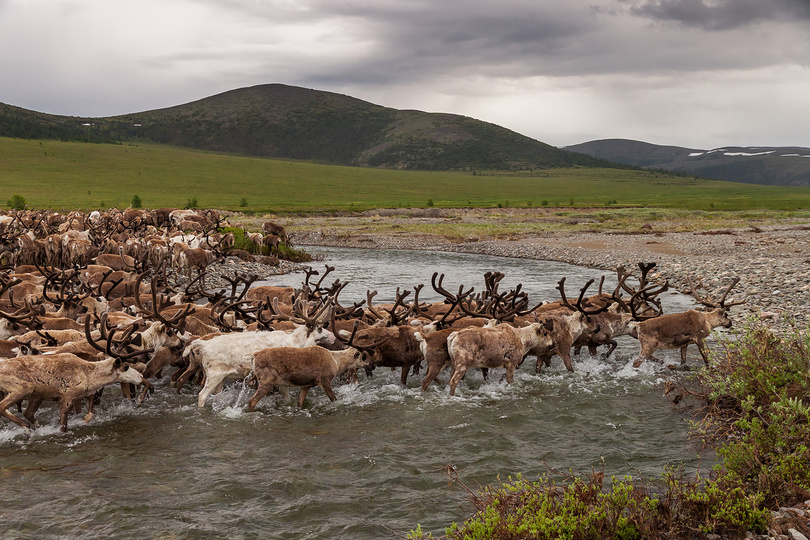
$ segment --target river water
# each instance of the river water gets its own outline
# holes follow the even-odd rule
[[[443,468],[452,462],[467,485],[486,484],[521,473],[530,480],[552,469],[585,473],[603,468],[607,475],[658,478],[664,466],[682,463],[688,471],[709,467],[687,436],[687,422],[662,395],[661,382],[672,374],[660,363],[631,368],[639,345],[625,336],[610,360],[575,356],[575,373],[567,373],[558,357],[540,376],[533,373],[533,358],[524,363],[511,386],[499,380],[502,370],[494,370],[488,382],[471,371],[452,399],[444,386],[433,386],[422,394],[418,375],[401,387],[398,374],[382,368],[358,384],[335,383],[338,400],[332,404],[318,387],[310,391],[303,411],[281,397],[266,397],[253,414],[244,411],[251,392],[234,382],[202,409],[195,407],[196,388],[187,386],[179,396],[165,379],[157,382],[155,395],[138,408],[123,401],[119,390],[109,386],[95,416],[87,425],[77,416],[70,421],[68,433],[59,433],[56,407],[44,405],[37,416],[41,426],[28,434],[3,419],[0,425],[0,528],[3,538],[183,538],[369,539],[400,538],[417,524],[439,536],[451,521],[463,521],[471,511],[460,488],[449,486]],[[446,273],[444,286],[453,292],[461,284],[481,290],[485,271],[503,271],[502,292],[521,283],[532,299],[557,299],[556,282],[565,275],[570,297],[590,278],[600,278],[602,272],[558,263],[447,253],[309,248],[337,268],[327,283],[337,278],[351,282],[341,295],[343,305],[365,298],[366,289],[379,290],[375,303],[393,300],[395,290],[425,283],[420,300],[439,299],[429,285],[432,272]],[[681,311],[694,305],[685,295],[667,293],[663,301],[667,312]],[[280,276],[271,284],[300,286],[303,274]],[[695,367],[702,363],[693,346],[688,363]],[[658,351],[658,357],[677,359],[678,351]]]

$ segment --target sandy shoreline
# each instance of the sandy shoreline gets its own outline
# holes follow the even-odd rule
[[[710,290],[719,291],[737,277],[741,279],[731,296],[748,296],[748,303],[733,309],[738,318],[752,316],[771,321],[778,327],[785,327],[784,315],[792,316],[802,328],[807,322],[806,312],[810,303],[810,227],[788,223],[781,225],[694,232],[659,232],[644,234],[558,231],[512,239],[477,239],[473,241],[450,241],[438,235],[409,233],[393,234],[340,230],[292,231],[295,244],[380,249],[409,249],[472,253],[539,260],[550,260],[612,271],[620,264],[635,269],[638,262],[657,262],[653,276],[657,281],[669,280],[672,286],[683,292],[688,292],[687,276],[701,280]]]

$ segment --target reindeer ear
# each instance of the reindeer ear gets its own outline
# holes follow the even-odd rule
[[[554,328],[554,324],[553,319],[547,319],[547,320],[543,322],[543,325],[548,332],[553,331]]]
[[[114,368],[118,368],[120,367],[122,363],[121,359],[117,358],[116,358],[113,365]]]

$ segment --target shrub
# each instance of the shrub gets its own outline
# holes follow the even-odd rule
[[[311,262],[315,259],[310,254],[303,250],[294,248],[289,245],[281,243],[276,254],[278,258],[295,262]],[[223,227],[218,230],[225,234],[230,232],[234,234],[234,242],[233,249],[240,249],[253,253],[255,249],[251,244],[246,236],[244,229],[240,227]],[[267,246],[262,246],[261,255],[270,256],[270,248]]]
[[[239,206],[244,208],[248,206],[247,200],[246,198],[242,198]]]
[[[794,331],[777,336],[760,321],[750,320],[744,324],[742,334],[737,340],[721,339],[721,352],[713,354],[711,368],[701,372],[700,377],[704,390],[704,416],[696,427],[709,442],[725,442],[718,450],[726,470],[752,492],[762,493],[766,506],[779,507],[805,500],[810,489],[810,382],[808,363],[810,356],[810,339],[807,332]]]
[[[25,198],[19,194],[15,194],[7,203],[10,208],[16,210],[22,210],[25,208],[26,204]]]
[[[131,207],[134,208],[141,208],[142,206],[142,200],[138,194],[134,195],[131,201]]]

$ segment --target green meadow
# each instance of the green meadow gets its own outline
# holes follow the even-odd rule
[[[698,210],[794,210],[810,208],[810,187],[775,187],[723,182],[644,171],[586,168],[558,169],[511,172],[468,171],[456,172],[401,171],[326,165],[285,160],[242,157],[153,144],[97,144],[0,138],[0,202],[4,203],[16,194],[23,196],[29,208],[88,209],[129,206],[135,194],[139,196],[144,208],[181,207],[196,201],[196,206],[260,212],[306,211],[409,207],[532,207],[550,206],[596,207],[615,206],[675,208]]]

